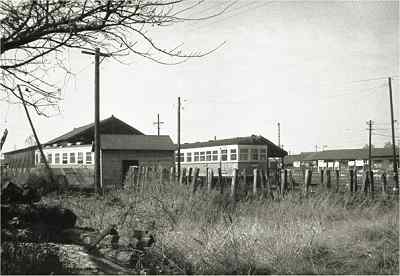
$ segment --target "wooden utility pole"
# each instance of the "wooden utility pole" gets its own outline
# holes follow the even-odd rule
[[[165,122],[160,122],[160,118],[158,113],[157,116],[157,122],[152,123],[155,125],[157,125],[157,131],[158,129],[157,134],[159,137],[160,135],[160,125],[164,123]]]
[[[394,121],[393,103],[392,96],[392,91],[391,78],[389,77],[388,79],[389,89],[390,102],[391,120],[392,140],[393,158],[393,162],[394,178],[397,191],[399,190],[399,179],[397,162],[396,149],[395,140]]]
[[[180,137],[180,116],[181,104],[180,97],[178,97],[178,104],[177,121],[177,141],[178,145],[177,160],[177,174],[179,180],[181,172],[181,171],[180,148],[181,150]]]
[[[27,117],[33,133],[36,143],[40,152],[41,158],[41,160],[43,160],[46,170],[47,168],[49,178],[53,186],[55,184],[55,180],[52,171],[47,162],[46,156],[45,156],[43,151],[42,146],[39,140],[35,129],[32,122],[30,115],[26,106],[26,103],[24,99],[23,94],[19,85],[17,85],[19,92],[20,98],[23,104],[25,111]]]
[[[369,171],[372,171],[372,146],[371,142],[372,132],[372,122],[370,119],[367,123],[369,127],[368,129],[369,131],[369,145],[368,150],[369,148],[368,161],[368,165]]]
[[[95,150],[94,167],[95,167],[94,191],[102,193],[102,185],[100,177],[100,152],[101,144],[100,137],[99,114],[100,92],[99,94],[100,86],[100,72],[99,68],[100,64],[100,56],[107,57],[112,56],[105,53],[101,53],[99,48],[96,48],[94,53],[87,51],[82,51],[83,54],[94,55],[95,57],[95,92],[94,96],[95,100],[95,104],[94,135],[94,146]]]

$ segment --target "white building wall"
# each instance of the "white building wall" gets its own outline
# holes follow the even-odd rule
[[[65,146],[47,146],[43,148],[44,155],[45,155],[49,165],[52,167],[82,167],[93,166],[94,162],[94,152],[92,152],[92,145],[80,145],[73,144]],[[40,151],[36,149],[35,154],[35,165],[41,165]],[[78,153],[83,153],[83,158],[82,163],[78,162]],[[63,155],[66,154],[67,158],[67,163],[63,162]],[[75,155],[74,156],[74,162],[71,162],[71,154]],[[56,162],[56,154],[59,154],[59,158],[58,162]],[[86,156],[90,154],[90,157]]]

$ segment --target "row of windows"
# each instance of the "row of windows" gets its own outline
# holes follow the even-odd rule
[[[48,153],[46,156],[47,162],[50,164],[92,164],[92,152],[80,152],[74,153],[76,152],[72,152],[70,153],[57,153],[51,154],[53,153]],[[42,161],[40,154],[36,154],[36,163],[41,163]]]
[[[228,155],[228,150],[220,150],[220,152],[217,150],[211,151],[189,152],[180,154],[180,162],[198,162],[221,161],[238,161],[238,155],[236,149],[230,149]],[[259,149],[256,148],[252,149],[239,149],[239,161],[247,161],[251,160],[254,161],[263,160],[267,160],[267,153],[266,149]],[[175,161],[178,161],[177,157]]]

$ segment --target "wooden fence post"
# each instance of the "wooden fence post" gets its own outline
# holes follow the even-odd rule
[[[285,193],[287,189],[287,169],[283,169],[281,172],[281,191],[282,195],[285,194]]]
[[[144,190],[145,184],[145,175],[146,167],[143,166],[142,168],[141,175],[141,189]]]
[[[383,196],[386,196],[387,194],[387,179],[386,174],[384,171],[381,176],[382,186],[382,192]]]
[[[309,192],[309,188],[311,184],[312,175],[312,171],[310,169],[306,169],[305,172],[304,182],[305,186],[304,187],[304,192],[306,196]]]
[[[186,177],[186,168],[182,168],[182,171],[180,175],[179,184],[182,185],[184,181],[184,180]]]
[[[173,184],[175,181],[175,166],[174,166],[170,168],[170,177],[169,179],[170,185],[174,185]]]
[[[331,171],[329,169],[325,169],[325,174],[326,188],[329,189],[331,188],[331,173],[330,173]]]
[[[367,171],[363,171],[363,191],[366,195],[368,193],[369,179],[369,175]]]
[[[349,173],[350,183],[349,185],[350,193],[353,193],[354,191],[354,171],[351,169],[349,169]]]
[[[324,176],[325,170],[322,168],[321,167],[320,174],[320,184],[322,188],[324,185]]]
[[[372,199],[374,196],[374,174],[372,170],[369,170],[369,190],[371,194]]]
[[[338,169],[335,170],[336,183],[335,192],[339,192],[339,185],[340,177],[340,173]]]
[[[192,178],[193,169],[191,166],[188,171],[188,175],[186,180],[186,184],[189,185],[191,184]]]
[[[220,189],[220,193],[222,194],[224,189],[222,181],[222,172],[221,168],[218,168],[218,188]]]
[[[149,173],[150,169],[149,167],[145,167],[144,174],[144,182],[146,186],[148,186],[150,182],[149,179]]]
[[[139,191],[140,188],[140,184],[141,168],[143,167],[139,166],[138,166],[136,182],[136,186]]]
[[[258,170],[259,169],[255,168],[253,170],[253,195],[256,196],[257,194],[257,182],[258,174]]]
[[[242,174],[243,178],[243,182],[242,186],[243,185],[242,189],[246,195],[247,193],[247,172],[246,167],[244,170],[243,168]]]
[[[288,172],[288,178],[289,188],[292,193],[294,189],[293,177],[292,170],[287,170]]]
[[[212,192],[211,191],[213,188],[213,183],[214,175],[213,170],[209,169],[208,168],[209,172],[208,175],[207,188],[208,192]]]
[[[193,175],[192,182],[191,184],[193,193],[195,193],[197,189],[197,180],[199,173],[199,168],[195,168]]]
[[[230,194],[232,199],[236,199],[237,185],[238,173],[238,169],[233,169],[232,175],[231,188],[231,192]]]
[[[356,192],[358,191],[358,180],[357,169],[355,166],[354,171],[354,184],[353,191]]]

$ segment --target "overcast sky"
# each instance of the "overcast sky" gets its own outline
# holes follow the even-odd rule
[[[387,77],[392,76],[395,116],[399,120],[399,1],[355,2],[327,2],[248,1],[240,0],[221,16],[207,21],[188,22],[171,27],[150,30],[159,44],[172,47],[184,42],[184,49],[203,50],[211,49],[226,41],[223,47],[208,56],[173,66],[160,65],[136,56],[131,56],[126,60],[131,65],[123,65],[110,58],[101,63],[101,120],[113,115],[147,134],[157,134],[157,129],[153,124],[159,112],[163,123],[160,133],[170,135],[176,143],[177,122],[177,96],[181,97],[183,104],[181,130],[181,143],[223,138],[260,134],[277,144],[277,122],[281,123],[281,141],[285,149],[293,153],[315,150],[315,146],[327,145],[327,149],[363,147],[368,141],[367,120],[375,121],[378,129],[372,139],[375,146],[383,146],[384,142],[390,141],[390,117],[388,84]],[[94,80],[93,57],[81,54],[78,50],[66,51],[66,61],[76,76],[69,79],[62,92],[64,99],[60,104],[61,113],[48,119],[34,115],[33,119],[41,141],[45,142],[74,128],[93,121],[93,86]],[[2,151],[23,147],[25,139],[31,132],[22,107],[0,102],[0,131],[7,127],[10,133]],[[187,14],[194,16],[212,13],[231,2],[211,0]]]

